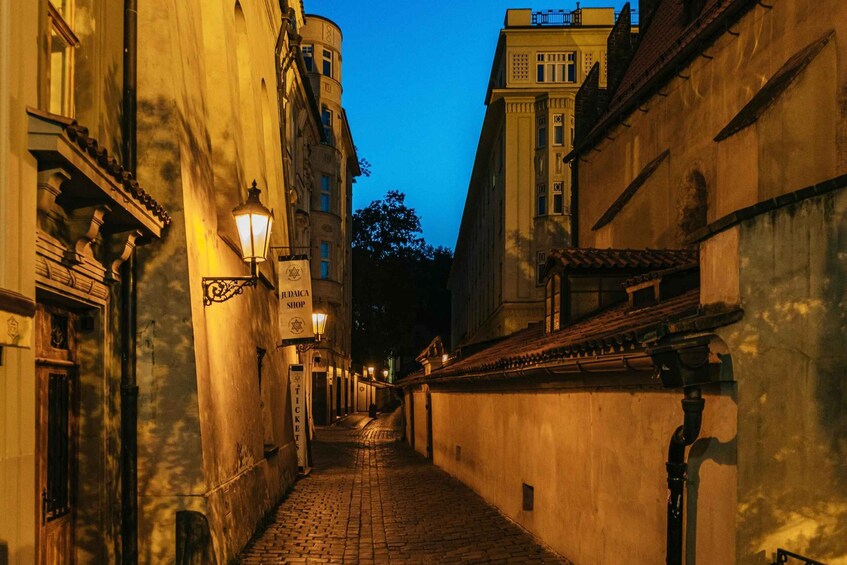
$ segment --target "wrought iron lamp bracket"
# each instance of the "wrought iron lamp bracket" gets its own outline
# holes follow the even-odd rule
[[[202,280],[204,306],[208,306],[214,303],[219,303],[227,301],[234,296],[242,294],[245,288],[257,286],[259,280],[256,263],[254,261],[251,265],[251,275],[247,276],[225,277],[204,277]]]

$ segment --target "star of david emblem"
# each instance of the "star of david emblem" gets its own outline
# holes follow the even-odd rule
[[[287,273],[288,279],[292,281],[298,281],[301,277],[301,273],[300,269],[296,266],[292,266],[288,268]]]
[[[16,339],[19,335],[19,325],[17,321],[14,317],[10,317],[7,322],[8,330],[8,336],[12,339]]]
[[[304,331],[304,321],[300,318],[295,318],[290,321],[289,326],[292,333],[299,334]]]

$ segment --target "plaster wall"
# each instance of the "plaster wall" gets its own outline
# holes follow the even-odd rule
[[[26,106],[38,106],[38,75],[32,71],[38,68],[39,4],[34,2],[22,3],[11,0],[0,0],[0,288],[15,291],[34,300],[35,294],[35,249],[37,173],[35,160],[27,150],[27,125]],[[36,494],[35,477],[35,367],[33,350],[4,347],[0,356],[0,509],[0,561],[13,565],[32,563],[35,559]]]
[[[463,393],[433,390],[434,463],[475,490],[509,517],[576,564],[633,563],[659,563],[664,561],[667,486],[665,466],[669,436],[682,421],[679,392],[653,389]],[[690,450],[686,563],[723,565],[733,562],[734,531],[724,525],[733,520],[736,503],[734,489],[726,486],[735,484],[735,428],[736,412],[733,384],[705,391],[706,402],[701,436]],[[522,511],[522,483],[534,487],[534,511]],[[420,420],[418,398],[415,398],[416,430]]]
[[[666,96],[654,96],[625,119],[626,127],[618,124],[594,150],[583,153],[579,167],[579,245],[591,247],[680,247],[688,241],[684,218],[694,188],[693,175],[700,174],[707,190],[707,221],[711,222],[739,208],[831,178],[847,167],[843,85],[847,82],[844,30],[833,23],[847,19],[847,7],[843,2],[801,0],[777,3],[771,9],[755,6],[733,27],[733,34],[724,33],[706,51],[709,58],[699,57],[661,90]],[[718,143],[713,139],[779,69],[797,52],[834,30],[836,34],[789,87],[779,94],[752,124]],[[647,164],[667,149],[670,155],[609,224],[594,231],[594,224]]]
[[[847,410],[847,385],[843,376],[847,361],[847,266],[843,257],[847,244],[847,191],[841,190],[759,216],[738,226],[739,284],[745,319],[720,331],[732,355],[738,390],[738,490],[736,563],[743,564],[763,563],[779,546],[830,564],[847,564]]]
[[[278,132],[274,48],[281,18],[277,8],[270,14],[253,4],[234,5],[221,1],[199,7],[170,0],[156,0],[139,6],[139,34],[146,39],[139,60],[139,176],[148,179],[149,190],[170,211],[174,220],[164,240],[143,252],[139,280],[139,446],[140,544],[145,562],[171,561],[175,550],[175,513],[181,509],[202,512],[208,520],[218,563],[226,562],[248,541],[259,521],[293,481],[296,465],[287,382],[288,364],[297,362],[292,348],[279,349],[274,260],[260,266],[261,275],[266,281],[225,303],[203,306],[201,280],[205,276],[247,275],[247,268],[239,256],[230,210],[245,197],[246,188],[253,179],[263,183],[262,202],[277,211],[271,245],[288,245],[287,202],[279,163],[282,153]],[[260,386],[257,348],[265,349]],[[274,92],[270,107],[262,100]]]

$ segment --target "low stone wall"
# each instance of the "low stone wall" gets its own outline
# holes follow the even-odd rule
[[[681,392],[649,387],[628,389],[549,390],[468,392],[431,389],[434,463],[478,492],[508,516],[565,557],[580,565],[619,563],[664,563],[667,493],[665,463],[670,435],[682,421]],[[732,382],[704,390],[706,405],[700,439],[691,447],[687,507],[687,549],[690,564],[696,551],[698,565],[734,563],[734,527],[736,496],[735,438],[736,412]],[[426,453],[426,415],[425,392],[414,392],[415,450]],[[524,485],[533,489],[533,510],[523,510]]]

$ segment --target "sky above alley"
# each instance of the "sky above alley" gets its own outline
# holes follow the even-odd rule
[[[497,39],[507,8],[573,9],[577,2],[534,4],[512,0],[370,0],[362,3],[351,0],[305,0],[306,12],[324,16],[336,22],[343,31],[342,60],[343,101],[359,153],[372,164],[372,177],[359,179],[354,187],[354,211],[385,195],[386,191],[395,189],[407,193],[407,203],[421,215],[425,238],[430,244],[454,247],[485,109],[484,99]],[[620,0],[582,0],[581,7],[624,5]]]

